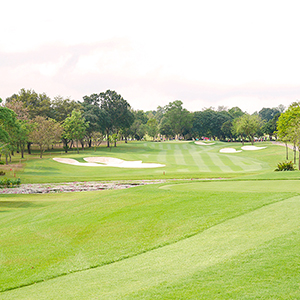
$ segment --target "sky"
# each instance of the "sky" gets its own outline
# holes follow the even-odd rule
[[[223,106],[230,108],[236,106],[249,113],[260,110],[264,107],[276,107],[281,104],[287,107],[293,102],[300,100],[300,47],[299,36],[300,20],[299,15],[300,1],[237,0],[204,0],[172,0],[138,0],[87,0],[83,1],[55,0],[12,0],[1,3],[0,56],[0,97],[4,100],[24,88],[47,94],[52,99],[59,95],[63,97],[81,101],[83,96],[113,90],[127,100],[133,109],[152,110],[176,100],[182,100],[184,108],[194,112],[205,108]]]

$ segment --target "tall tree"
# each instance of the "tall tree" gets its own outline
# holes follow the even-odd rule
[[[42,158],[42,156],[45,150],[50,147],[53,143],[57,142],[60,140],[63,129],[59,123],[52,119],[47,119],[42,116],[36,116],[33,120],[33,129],[30,134],[29,137],[31,141],[39,146],[40,154],[40,158]]]
[[[182,107],[183,102],[179,100],[175,100],[177,101],[171,102],[165,106],[165,111],[164,117],[168,119],[173,131],[175,135],[182,136],[192,128],[192,114],[187,110]]]
[[[64,98],[61,96],[57,96],[51,101],[52,117],[58,122],[63,122],[67,117],[71,115],[73,110],[75,109],[80,110],[82,109],[82,105],[74,100],[72,100],[68,98]]]
[[[154,140],[158,133],[158,123],[156,119],[155,118],[151,118],[153,119],[148,120],[147,125],[147,132],[149,136],[153,138],[153,140]]]
[[[264,133],[270,136],[269,137],[270,141],[271,141],[274,134],[276,138],[277,124],[277,122],[280,115],[280,113],[277,113],[274,117],[265,123],[263,124],[262,129],[263,133]]]
[[[252,144],[254,143],[254,137],[257,133],[259,130],[261,126],[261,120],[258,115],[254,115],[244,114],[244,115],[238,118],[234,124],[235,132],[240,135],[248,137]]]
[[[5,155],[6,159],[6,165],[8,162],[8,156],[10,156],[12,151],[14,150],[16,145],[15,141],[14,134],[17,129],[18,126],[15,112],[12,111],[12,110],[5,107],[0,106],[0,132],[1,152]]]
[[[10,101],[5,103],[5,107],[6,107],[12,110],[16,113],[18,119],[21,120],[28,120],[29,118],[29,114],[28,109],[22,101],[17,99],[13,99]]]
[[[193,119],[193,123],[192,132],[194,137],[198,137],[200,138],[204,136],[206,137],[210,137],[214,138],[217,136],[218,128],[218,122],[216,122],[218,113],[211,108],[209,108],[202,111],[194,112]]]
[[[175,135],[172,127],[171,122],[168,118],[164,117],[163,117],[160,124],[159,129],[160,134],[164,136],[168,139]]]
[[[233,138],[233,125],[231,120],[228,120],[226,121],[222,124],[221,129],[224,134],[225,138],[229,138],[232,142]]]
[[[245,114],[239,107],[233,107],[227,111],[229,112],[229,113],[233,119],[236,119],[240,117]]]
[[[14,100],[22,102],[28,110],[29,118],[33,119],[37,116],[42,116],[46,118],[49,117],[53,117],[53,111],[51,107],[51,100],[45,93],[39,94],[37,93],[33,90],[29,90],[21,89],[18,94],[15,94],[10,97],[6,99],[6,103],[10,103]]]
[[[129,128],[134,121],[134,115],[130,110],[130,106],[128,102],[120,95],[114,91],[108,90],[106,92],[100,93],[99,98],[100,96],[100,106],[106,113],[104,120],[103,118],[105,131],[107,138],[107,145],[109,148],[109,136],[113,133],[117,133],[121,129]],[[116,142],[115,145],[116,147]]]
[[[286,147],[286,156],[288,160],[288,147],[287,143],[288,141],[292,141],[294,146],[294,163],[296,160],[296,147],[297,141],[300,137],[298,135],[298,128],[296,127],[300,126],[300,121],[299,123],[300,115],[300,102],[293,102],[289,107],[284,113],[282,113],[278,119],[277,125],[278,133],[278,137],[285,143]]]
[[[271,120],[275,117],[276,114],[280,113],[279,109],[277,108],[262,108],[259,112],[259,117],[260,115],[261,119],[266,121],[267,122]]]
[[[84,137],[86,133],[86,129],[87,129],[89,125],[87,121],[86,123],[84,116],[83,118],[79,110],[73,110],[71,116],[67,117],[62,125],[62,126],[64,130],[63,136],[67,139],[76,141],[77,151],[78,154],[79,152],[78,142]]]
[[[105,126],[107,115],[106,111],[100,108],[100,98],[98,94],[92,94],[89,96],[84,96],[83,98],[83,102],[81,103],[83,110],[82,115],[89,124],[89,126],[86,131],[86,136],[88,140],[88,144],[90,148],[92,144],[93,137],[99,133],[101,134],[105,132]]]
[[[29,90],[21,89],[18,94],[14,94],[10,97],[6,98],[6,106],[9,107],[13,104],[15,108],[18,104],[21,111],[17,111],[18,116],[21,116],[21,114],[24,114],[24,106],[26,109],[26,119],[27,117],[31,120],[35,119],[36,116],[42,116],[45,118],[53,118],[53,110],[51,106],[51,100],[45,93],[39,94],[33,90]],[[31,141],[28,141],[27,146],[28,150],[28,154],[31,154]],[[23,102],[23,107],[19,105]]]

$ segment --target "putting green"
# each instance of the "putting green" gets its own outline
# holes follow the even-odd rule
[[[300,195],[286,200],[267,205],[244,215],[226,221],[210,228],[194,236],[170,245],[108,265],[85,271],[75,273],[25,287],[5,292],[0,295],[5,299],[49,299],[49,294],[52,299],[122,299],[126,298],[130,299],[132,294],[145,291],[161,285],[171,284],[213,266],[224,262],[252,249],[258,249],[268,242],[291,233],[299,229],[300,223]]]

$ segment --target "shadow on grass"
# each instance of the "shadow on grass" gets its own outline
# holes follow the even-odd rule
[[[42,206],[28,201],[0,201],[0,209],[5,207],[6,208],[29,208]],[[1,209],[0,212],[2,212]]]

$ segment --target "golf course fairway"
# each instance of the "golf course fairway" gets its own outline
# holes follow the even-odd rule
[[[104,168],[108,179],[126,181],[156,178],[165,180],[157,184],[135,187],[124,190],[113,190],[73,193],[0,195],[0,260],[2,268],[0,276],[0,299],[300,299],[300,263],[300,188],[299,171],[289,172],[274,172],[276,165],[285,155],[284,147],[261,143],[265,148],[258,151],[243,151],[235,153],[219,153],[225,146],[239,150],[242,145],[216,142],[212,145],[199,145],[187,142],[149,143],[144,142],[125,145],[113,150],[99,149],[101,156],[152,163],[165,164],[165,168],[133,169],[119,169],[111,167],[92,168],[61,164],[53,160],[53,156],[43,159],[29,159],[21,173],[27,183],[68,181],[67,174],[73,179],[80,178],[79,169],[85,179],[105,180]],[[77,155],[71,153],[68,157],[84,163],[84,157],[92,157],[92,150]]]

